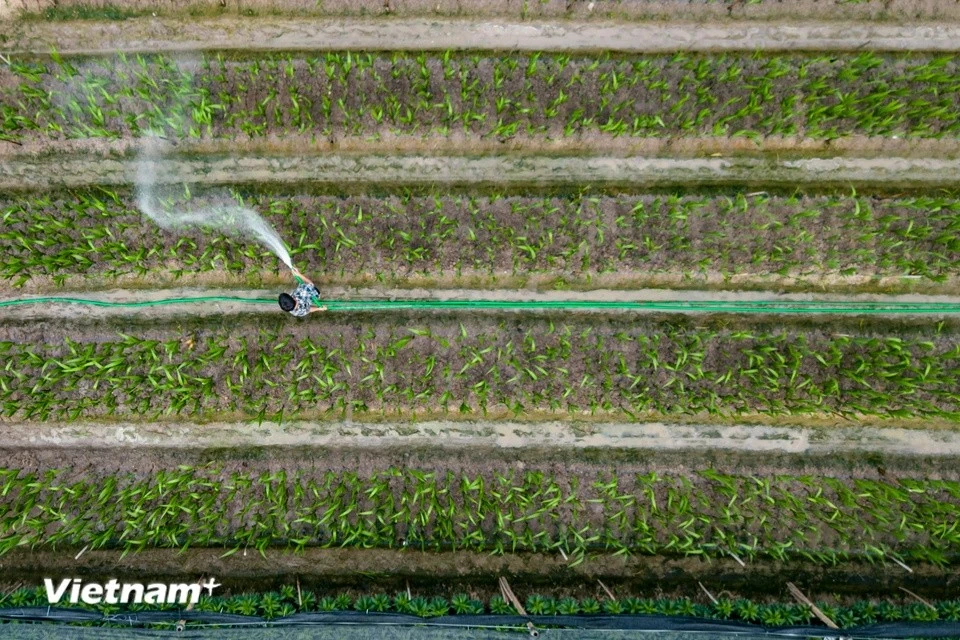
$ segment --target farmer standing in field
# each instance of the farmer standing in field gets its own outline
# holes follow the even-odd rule
[[[298,282],[298,286],[291,294],[283,293],[279,295],[279,304],[281,309],[297,317],[302,317],[312,312],[328,310],[326,306],[314,306],[314,302],[319,300],[319,293],[314,284],[295,267],[291,267],[293,273]]]

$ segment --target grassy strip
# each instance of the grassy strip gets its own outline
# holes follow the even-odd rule
[[[827,276],[917,276],[935,282],[960,273],[960,201],[952,197],[891,198],[846,196],[774,196],[741,192],[712,196],[687,196],[669,193],[645,195],[559,194],[553,197],[466,196],[442,192],[414,195],[341,197],[300,194],[233,193],[237,201],[261,211],[291,245],[291,252],[302,269],[331,278],[367,278],[392,282],[412,275],[443,277],[522,277],[544,275],[575,281],[606,274],[624,277],[668,273],[814,277]],[[166,234],[142,218],[131,194],[99,189],[0,199],[4,227],[0,235],[0,273],[18,286],[35,277],[50,277],[58,286],[82,275],[109,279],[126,275],[168,277],[222,271],[237,276],[263,273],[265,263],[275,270],[277,262],[259,246],[194,231],[183,235]],[[223,201],[225,197],[172,198],[178,207],[194,208]]]
[[[259,474],[207,465],[201,468],[183,466],[150,474],[76,472],[65,468],[41,472],[0,469],[0,554],[19,546],[115,548],[133,551],[156,547],[225,547],[228,555],[244,549],[327,547],[459,549],[499,553],[534,551],[564,553],[578,564],[589,553],[635,554],[738,558],[742,561],[803,559],[832,565],[848,560],[919,562],[948,566],[958,558],[960,535],[955,516],[960,505],[960,481],[903,478],[895,481],[791,476],[730,475],[708,470],[692,475],[625,474],[620,476],[588,470],[568,470],[562,477],[541,471],[476,473],[389,468],[361,475],[350,470],[272,471]]]
[[[609,57],[534,54],[493,56],[447,53],[438,54],[328,54],[320,56],[265,55],[251,60],[208,56],[186,66],[164,56],[115,57],[85,61],[62,58],[54,52],[50,62],[15,60],[0,75],[0,114],[0,135],[9,139],[114,137],[139,135],[150,129],[192,138],[310,134],[325,137],[399,135],[462,135],[505,140],[517,135],[556,138],[596,134],[612,136],[803,136],[826,140],[850,134],[881,136],[954,137],[960,132],[960,75],[956,56],[896,55],[696,55]]]
[[[601,413],[621,419],[641,419],[659,415],[817,414],[960,418],[956,380],[960,379],[960,344],[955,333],[878,324],[877,330],[841,326],[755,323],[732,326],[727,318],[708,323],[692,319],[583,318],[571,321],[542,317],[412,317],[407,314],[377,317],[336,313],[312,322],[284,317],[278,309],[276,318],[229,319],[224,323],[162,324],[143,329],[128,324],[68,331],[54,322],[34,322],[30,340],[23,339],[20,326],[0,328],[2,416],[20,420],[69,420],[99,418],[154,419],[174,415],[198,418],[229,415],[280,420],[365,414],[397,417],[422,412],[468,414],[545,412],[562,418]]]
[[[218,597],[202,596],[193,611],[256,616],[273,619],[301,612],[327,612],[348,611],[411,614],[427,618],[448,615],[516,615],[512,605],[495,595],[485,602],[464,593],[456,594],[449,598],[416,596],[400,593],[393,597],[383,593],[373,593],[357,596],[346,593],[320,596],[316,592],[286,584],[277,591]],[[807,607],[788,602],[762,603],[743,598],[737,599],[722,598],[716,603],[697,603],[687,598],[653,599],[629,597],[616,600],[566,597],[557,598],[535,594],[525,599],[524,608],[531,615],[574,615],[607,614],[686,616],[715,620],[731,620],[774,626],[817,624]],[[934,609],[918,603],[902,605],[891,602],[862,600],[849,604],[817,603],[819,608],[842,628],[878,623],[946,621],[960,621],[960,600],[932,601]],[[48,606],[44,588],[20,588],[9,594],[0,606],[21,607]],[[75,605],[79,608],[110,614],[148,610],[177,610],[177,605]]]
[[[157,14],[149,8],[135,9],[126,6],[107,4],[79,4],[63,5],[56,3],[45,8],[41,11],[25,11],[18,14],[18,18],[25,21],[73,21],[77,20],[110,21],[121,21],[131,18]]]

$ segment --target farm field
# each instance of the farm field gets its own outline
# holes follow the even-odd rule
[[[276,191],[268,194],[239,190],[183,199],[184,191],[172,194],[180,207],[201,207],[233,202],[260,210],[285,239],[298,263],[328,285],[374,284],[400,286],[410,282],[441,287],[456,283],[493,288],[535,282],[542,288],[640,288],[664,282],[724,288],[791,283],[790,289],[822,290],[825,285],[853,288],[920,290],[929,293],[956,293],[960,250],[960,201],[948,195],[900,197],[865,197],[858,195],[780,195],[732,190],[719,194],[591,192],[586,184],[572,193],[525,195],[455,191],[347,196]],[[133,194],[104,188],[15,196],[0,199],[6,225],[0,239],[3,287],[39,291],[62,285],[103,288],[144,280],[160,284],[274,282],[283,266],[262,247],[195,230],[178,237],[144,225]],[[28,232],[41,226],[44,235],[33,237]]]
[[[960,636],[960,464],[960,45],[956,7],[926,2],[579,2],[299,3],[22,3],[0,0],[10,15],[1,14],[0,129],[0,637],[10,621],[49,621],[43,577],[185,582],[216,576],[223,584],[192,608],[87,606],[64,614],[71,622],[169,627],[305,622],[402,625],[420,622],[533,630],[565,625],[593,633],[601,613],[626,630],[686,622],[801,627],[815,637],[877,623],[915,625],[916,635]],[[302,278],[316,282],[322,312],[294,318],[276,304]]]
[[[352,466],[372,456],[346,453],[344,462],[311,464],[299,455],[301,468],[292,475],[230,460],[145,474],[128,465],[113,472],[62,468],[32,474],[29,469],[6,470],[2,486],[17,499],[5,501],[2,517],[9,523],[29,502],[46,514],[4,539],[5,552],[26,544],[36,548],[83,544],[120,549],[226,547],[231,555],[245,549],[267,551],[274,547],[407,548],[501,553],[564,551],[577,567],[590,552],[678,557],[723,558],[752,562],[800,560],[829,567],[843,562],[891,560],[948,567],[959,543],[948,522],[960,496],[960,485],[954,480],[907,481],[869,480],[859,471],[847,477],[732,472],[706,468],[693,475],[676,475],[655,462],[623,461],[612,476],[596,461],[572,463],[562,474],[533,466],[522,471],[497,472],[484,463],[453,462],[441,469],[387,467],[360,474]],[[62,501],[68,493],[76,511],[66,512]]]
[[[124,319],[87,326],[37,320],[28,326],[4,325],[11,339],[0,342],[7,367],[0,374],[4,417],[31,420],[185,416],[205,420],[230,415],[241,419],[388,416],[395,417],[508,415],[642,420],[678,416],[734,417],[743,414],[834,416],[868,415],[887,418],[955,420],[960,409],[952,382],[960,366],[956,324],[943,322],[928,328],[924,322],[858,327],[856,322],[731,321],[723,317],[696,320],[558,316],[500,318],[475,314],[473,318],[397,313],[336,312],[323,322],[321,333],[309,324],[293,325],[283,319],[230,317],[191,323],[160,321],[143,324]]]
[[[332,53],[310,57],[260,53],[252,60],[232,55],[206,55],[188,59],[137,54],[72,62],[53,53],[55,62],[19,62],[8,66],[0,80],[5,87],[0,134],[20,143],[35,138],[118,137],[151,131],[189,138],[242,136],[253,138],[307,133],[320,138],[403,136],[511,139],[515,136],[563,138],[574,136],[799,136],[825,140],[855,134],[937,138],[957,136],[957,63],[951,55],[861,53],[826,55],[772,54],[763,58],[743,53],[650,55],[637,59],[563,54],[489,55],[450,52]]]

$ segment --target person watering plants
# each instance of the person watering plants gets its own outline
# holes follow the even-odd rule
[[[293,274],[299,284],[291,294],[283,293],[279,295],[279,304],[281,309],[297,317],[302,317],[314,312],[327,310],[326,306],[319,305],[319,293],[314,284],[295,267],[291,267]]]

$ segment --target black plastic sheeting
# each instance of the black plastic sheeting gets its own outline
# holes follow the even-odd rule
[[[180,632],[133,628],[125,629],[102,627],[97,628],[30,623],[24,624],[0,624],[0,640],[127,640],[131,639],[158,640],[188,639],[193,640],[527,640],[527,630],[504,630],[492,628],[417,626],[355,625],[303,626],[244,628],[220,628],[190,629]],[[765,640],[771,636],[747,634],[719,634],[695,632],[672,632],[616,631],[573,629],[548,629],[540,632],[540,640]]]
[[[528,622],[543,630],[560,628],[582,630],[664,632],[668,631],[713,634],[745,634],[758,637],[814,637],[835,636],[886,639],[911,638],[960,638],[960,622],[912,622],[872,624],[841,630],[831,630],[821,626],[798,626],[766,627],[749,623],[675,616],[637,615],[565,615],[559,616],[479,615],[455,615],[427,618],[404,614],[347,611],[335,612],[301,613],[269,620],[260,617],[208,612],[182,611],[158,611],[105,614],[89,610],[48,607],[0,608],[0,621],[63,623],[104,623],[134,627],[159,623],[176,623],[183,619],[192,630],[207,627],[248,627],[271,628],[346,625],[402,626],[462,628],[526,627]]]

